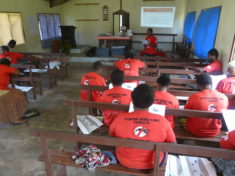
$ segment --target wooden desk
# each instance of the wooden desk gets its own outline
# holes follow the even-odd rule
[[[129,51],[130,51],[132,46],[131,47],[132,42],[132,38],[131,37],[127,37],[111,36],[99,36],[95,38],[98,40],[99,40],[99,47],[103,46],[103,45],[105,41],[107,43],[107,47],[112,48],[110,47],[117,46],[126,46],[126,50]]]

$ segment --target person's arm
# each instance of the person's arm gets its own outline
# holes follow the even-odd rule
[[[195,67],[189,66],[185,66],[184,68],[193,70],[199,72],[206,72],[204,68],[202,67]]]

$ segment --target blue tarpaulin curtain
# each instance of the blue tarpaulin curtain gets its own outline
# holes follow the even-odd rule
[[[47,49],[45,48],[50,48],[53,41],[55,40],[59,40],[61,36],[60,26],[60,22],[59,15],[53,14],[40,14],[38,15],[39,23],[40,32],[42,48]]]
[[[194,26],[195,24],[196,12],[189,12],[186,17],[184,27],[184,35],[188,37],[190,39],[190,43],[192,42],[193,36]]]
[[[202,10],[200,15],[198,18],[195,28],[194,37],[194,41],[195,55],[200,58],[206,59],[207,57],[208,51],[213,48],[215,43],[217,31],[219,23],[221,9],[221,5],[220,7],[218,7]]]

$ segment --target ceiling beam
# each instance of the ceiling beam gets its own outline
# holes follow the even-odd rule
[[[49,0],[50,6],[51,8],[62,4],[67,2],[71,0]]]

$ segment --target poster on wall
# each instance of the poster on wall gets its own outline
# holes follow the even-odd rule
[[[141,27],[157,27],[172,28],[174,24],[174,20],[176,7],[141,7]]]

